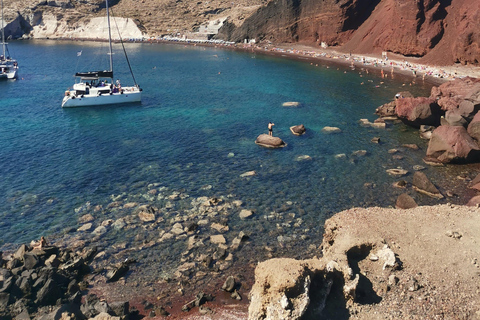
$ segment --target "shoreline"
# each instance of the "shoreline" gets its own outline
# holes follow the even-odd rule
[[[464,77],[480,78],[480,66],[467,66],[458,64],[446,66],[430,65],[417,62],[422,58],[409,57],[389,52],[384,56],[376,54],[355,54],[344,52],[338,47],[321,48],[312,44],[296,43],[283,43],[275,44],[271,43],[247,44],[235,43],[207,42],[188,39],[182,41],[163,39],[146,39],[144,40],[124,40],[123,43],[161,44],[210,47],[245,52],[250,52],[307,62],[326,62],[334,65],[349,66],[353,68],[362,68],[376,71],[375,75],[382,78],[382,70],[385,78],[390,78],[389,74],[399,74],[406,77],[411,81],[422,80],[434,86],[438,86],[445,82]],[[85,42],[106,42],[106,39],[71,38],[37,38],[28,40],[41,40]],[[118,39],[112,42],[119,43]]]

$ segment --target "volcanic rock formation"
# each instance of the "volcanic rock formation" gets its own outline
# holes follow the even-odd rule
[[[417,1],[399,0],[328,0],[319,2],[314,0],[281,0],[269,2],[267,6],[263,7],[230,33],[230,39],[236,41],[252,38],[277,42],[325,43],[330,46],[339,46],[343,52],[367,53],[387,51],[408,56],[424,57],[423,62],[430,62],[440,64],[450,64],[456,62],[478,64],[480,57],[480,23],[478,18],[480,10],[480,2],[473,0],[421,0]]]
[[[425,162],[432,164],[443,163],[480,162],[480,127],[479,123],[480,97],[480,80],[467,77],[444,83],[438,87],[432,87],[430,98],[422,97],[417,98],[405,97],[405,93],[399,93],[395,100],[377,108],[376,112],[381,118],[390,119],[395,115],[406,124],[419,128],[422,137],[430,140],[426,154]],[[431,126],[438,127],[431,132]]]

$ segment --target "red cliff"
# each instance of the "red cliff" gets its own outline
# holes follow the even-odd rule
[[[376,53],[387,51],[407,56],[421,57],[423,63],[448,64],[456,63],[469,64],[478,64],[480,60],[480,1],[476,0],[326,0],[322,1],[308,0],[273,0],[250,17],[239,27],[230,29],[229,38],[235,41],[242,41],[246,38],[276,42],[325,43],[346,52],[359,53]]]

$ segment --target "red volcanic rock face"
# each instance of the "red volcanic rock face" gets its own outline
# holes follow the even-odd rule
[[[429,98],[437,100],[438,105],[445,111],[461,108],[466,117],[475,112],[475,106],[480,106],[480,79],[466,77],[468,78],[458,79],[444,83],[438,87],[433,87]]]
[[[460,126],[441,126],[433,131],[432,137],[429,143],[426,155],[428,157],[433,157],[444,163],[459,161],[475,162],[480,160],[480,149],[476,142],[469,136],[466,129]]]
[[[408,56],[423,57],[421,63],[450,64],[457,62],[465,64],[480,64],[480,1],[476,0],[327,0],[320,1],[312,0],[276,0],[261,8],[241,25],[230,33],[230,40],[241,41],[246,38],[254,38],[258,40],[270,40],[276,42],[299,42],[335,45],[341,46],[341,50],[356,53],[366,53],[388,51]]]
[[[417,127],[421,125],[431,125],[435,126],[439,124],[440,113],[441,111],[439,107],[435,101],[435,99],[423,97],[416,98],[401,98],[396,100],[396,113],[399,118],[406,122],[410,125]]]

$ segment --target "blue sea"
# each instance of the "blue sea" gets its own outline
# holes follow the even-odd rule
[[[62,109],[61,102],[65,90],[73,85],[75,72],[107,68],[106,43],[43,40],[10,42],[10,52],[19,62],[19,80],[0,82],[0,250],[46,236],[50,239],[76,236],[80,217],[90,213],[98,223],[107,219],[115,220],[134,213],[120,210],[112,204],[134,202],[164,208],[166,202],[148,192],[153,188],[160,189],[167,199],[171,194],[182,195],[172,200],[170,218],[190,208],[192,200],[204,196],[242,201],[241,208],[255,211],[250,220],[240,220],[236,211],[225,221],[232,231],[250,230],[251,248],[278,247],[277,253],[298,258],[309,244],[321,245],[323,222],[335,213],[348,208],[373,206],[392,207],[399,193],[408,192],[420,204],[433,204],[438,202],[413,191],[393,188],[392,183],[401,179],[411,181],[415,165],[426,166],[422,161],[427,145],[415,129],[397,123],[384,130],[360,126],[359,119],[366,118],[374,122],[376,107],[392,100],[396,93],[407,89],[417,96],[430,94],[431,85],[418,79],[412,87],[411,79],[400,77],[382,79],[373,72],[322,62],[309,62],[212,47],[138,43],[127,43],[126,48],[138,83],[143,89],[142,104]],[[145,242],[158,236],[159,232],[134,231],[111,232],[93,240],[106,247],[126,242],[127,248],[140,240]],[[254,143],[257,136],[267,132],[268,121],[275,122],[273,133],[288,143],[284,149],[263,149]],[[424,171],[441,190],[462,169],[427,167]],[[118,47],[114,56],[115,76],[125,85],[133,84]],[[156,247],[165,261],[185,250],[183,244],[177,248],[173,246]],[[409,171],[409,175],[399,178],[388,175],[385,170],[400,167]],[[303,123],[308,131],[304,136],[294,136],[288,128]],[[326,134],[321,131],[324,126],[339,127],[342,133]],[[298,101],[300,106],[295,108],[282,107],[283,102]],[[284,214],[283,221],[269,221],[271,215]],[[401,146],[406,143],[419,145],[419,151]],[[302,225],[297,228],[287,223],[288,217]],[[389,149],[399,149],[398,158],[389,153]],[[253,177],[240,177],[248,171],[256,171]],[[357,150],[366,150],[366,156],[354,155]],[[380,145],[370,141],[375,137],[380,138]],[[462,202],[454,197],[443,202]],[[306,154],[312,159],[301,160]]]

